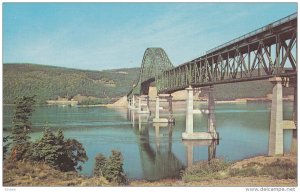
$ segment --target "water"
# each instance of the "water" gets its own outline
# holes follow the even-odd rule
[[[36,107],[31,120],[33,127],[33,131],[31,135],[32,140],[40,138],[44,127],[47,127],[55,130],[59,128],[63,129],[66,138],[74,138],[81,142],[86,150],[89,160],[83,164],[83,169],[81,173],[88,176],[92,174],[94,162],[94,158],[99,152],[108,157],[113,149],[121,151],[124,158],[124,169],[130,179],[140,179],[155,180],[170,177],[178,177],[180,170],[194,162],[201,160],[208,160],[215,157],[233,161],[238,160],[257,155],[266,155],[268,151],[268,139],[270,108],[270,104],[266,103],[253,103],[249,104],[216,104],[216,123],[220,138],[219,143],[205,142],[183,142],[181,138],[181,134],[185,129],[185,118],[184,111],[175,111],[174,116],[177,123],[173,126],[161,125],[156,127],[147,122],[147,116],[128,113],[127,109],[113,109],[102,107],[69,107],[47,106]],[[3,120],[4,136],[10,133],[13,107],[9,106],[4,106],[3,113]],[[205,131],[207,126],[207,116],[204,114],[194,114],[194,127],[195,131]],[[284,151],[288,153],[291,143],[291,130],[284,130]],[[291,119],[292,115],[292,103],[284,103],[284,119]]]

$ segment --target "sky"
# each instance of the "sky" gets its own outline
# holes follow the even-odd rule
[[[160,47],[164,49],[172,63],[176,66],[200,56],[210,49],[291,14],[297,12],[297,3],[3,3],[3,56],[3,63],[31,63],[92,70],[98,70],[137,67],[141,67],[144,51],[149,47]]]

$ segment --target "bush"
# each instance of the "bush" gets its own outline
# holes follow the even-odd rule
[[[266,166],[262,169],[263,174],[271,175],[272,176],[277,179],[296,179],[297,177],[297,165],[291,161],[289,160],[281,160],[277,159],[276,161]]]
[[[125,185],[129,182],[128,181],[126,174],[124,173],[123,166],[123,158],[121,152],[113,150],[112,149],[112,154],[107,160],[104,155],[100,154],[99,154],[95,157],[94,176],[99,177],[103,177],[109,181],[115,183],[119,185]]]
[[[203,161],[196,164],[185,170],[182,174],[182,178],[185,182],[194,181],[199,181],[213,179],[223,179],[227,177],[226,170],[229,166],[231,164],[224,161],[226,160],[220,159],[214,159],[210,161]]]
[[[31,160],[39,162],[42,161],[54,168],[63,171],[74,171],[77,169],[81,169],[81,166],[78,166],[78,162],[83,162],[87,161],[88,157],[87,158],[86,152],[81,143],[74,139],[70,139],[64,140],[63,131],[59,130],[56,136],[49,128],[44,131],[43,137],[39,140],[32,144],[32,151]]]
[[[258,163],[254,163],[250,164],[246,167],[241,169],[230,169],[229,171],[229,175],[232,176],[240,176],[244,177],[257,176],[271,176],[276,179],[293,179],[297,178],[297,165],[291,161],[289,160],[283,160],[277,159],[276,161],[269,164],[261,165],[263,164]]]
[[[103,154],[98,154],[95,158],[94,172],[94,176],[98,177],[106,175],[105,170],[106,172],[106,167],[105,167],[107,163],[107,160]]]

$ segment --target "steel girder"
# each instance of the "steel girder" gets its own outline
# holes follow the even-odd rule
[[[214,49],[203,56],[183,64],[177,67],[162,73],[156,78],[156,84],[158,88],[158,93],[170,93],[184,89],[190,86],[195,87],[201,87],[216,84],[221,84],[238,82],[256,80],[267,79],[274,76],[279,76],[284,77],[297,75],[297,15],[274,25],[270,24],[265,29],[246,37],[220,47],[219,49]]]
[[[128,95],[129,96],[133,94],[137,94],[138,95],[142,94],[143,88],[144,83],[148,83],[157,80],[158,76],[164,71],[174,68],[173,64],[172,64],[164,50],[161,48],[147,48],[144,54],[141,66],[140,72],[139,79],[136,85],[133,89]]]

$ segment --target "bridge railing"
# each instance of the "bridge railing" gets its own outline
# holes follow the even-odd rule
[[[206,54],[209,54],[215,51],[228,46],[232,44],[236,43],[242,40],[260,33],[268,30],[275,27],[287,22],[288,22],[296,18],[297,18],[297,13],[295,13],[288,16],[278,20],[272,23],[258,29],[250,32],[244,35],[234,39],[230,41],[220,45],[214,48],[207,51]]]

